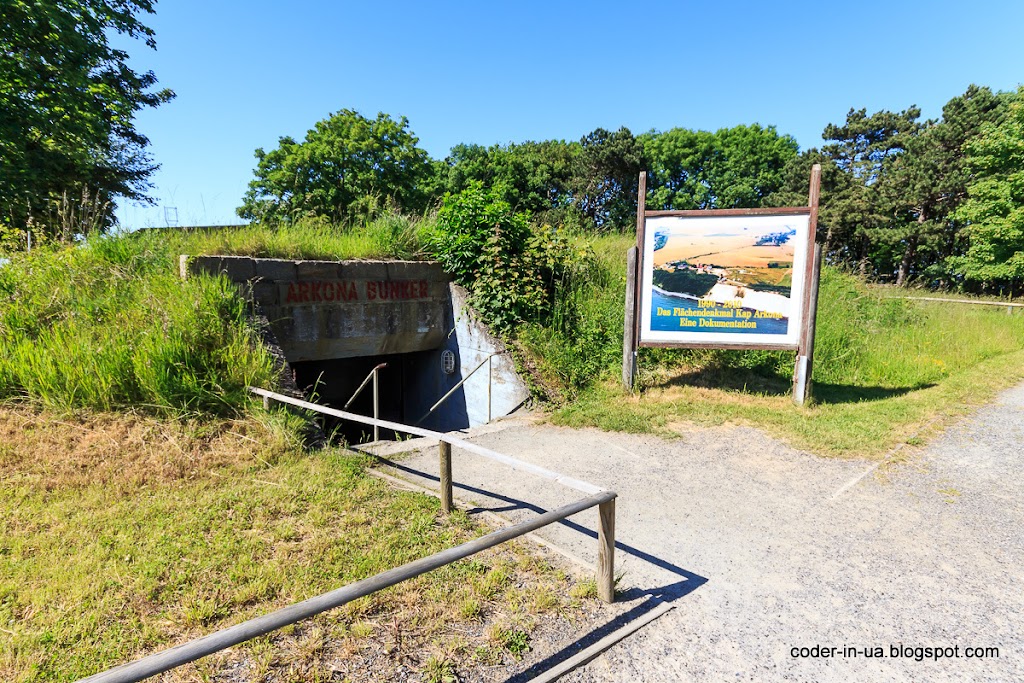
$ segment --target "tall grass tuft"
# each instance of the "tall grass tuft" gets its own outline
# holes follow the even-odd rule
[[[616,235],[588,240],[593,257],[566,272],[561,282],[557,283],[551,314],[546,321],[523,326],[517,335],[520,346],[530,358],[541,386],[537,388],[550,399],[570,398],[614,367],[617,359],[621,359],[625,273],[621,262],[632,239],[628,236]]]
[[[293,224],[279,226],[256,224],[213,230],[190,231],[148,231],[135,239],[157,239],[180,253],[197,254],[241,255],[257,257],[324,260],[363,259],[416,259],[423,258],[418,237],[419,230],[432,222],[432,218],[419,219],[397,214],[386,214],[359,226],[340,227],[323,220],[305,219]]]
[[[222,278],[198,277],[183,281],[177,277],[175,250],[166,240],[126,237],[94,237],[78,247],[52,247],[18,255],[0,269],[0,396],[27,399],[56,410],[136,408],[159,414],[231,413],[243,403],[245,385],[273,383],[273,363],[249,321],[246,308],[233,286]]]
[[[0,397],[29,399],[56,410],[138,408],[159,414],[231,413],[244,403],[246,385],[274,383],[273,361],[250,323],[246,307],[228,280],[204,276],[181,281],[176,273],[179,254],[215,254],[335,260],[351,258],[422,258],[417,232],[431,220],[386,214],[360,226],[342,228],[314,219],[287,226],[250,225],[218,230],[152,230],[118,236],[96,236],[75,247],[52,246],[17,255],[0,269]]]

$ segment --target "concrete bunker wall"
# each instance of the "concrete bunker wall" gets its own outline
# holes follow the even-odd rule
[[[387,362],[389,367],[381,372],[381,417],[447,432],[482,424],[515,411],[530,395],[503,345],[474,315],[468,304],[465,290],[453,284],[438,263],[418,261],[332,261],[269,259],[229,256],[181,256],[181,277],[196,273],[223,274],[242,287],[244,293],[266,317],[275,340],[293,370],[300,388],[307,389],[314,383],[319,399],[336,406],[345,402],[376,363]],[[369,387],[351,409],[364,415],[373,412]],[[430,415],[426,415],[435,402],[468,376],[467,381]],[[442,355],[447,349],[455,355],[454,373],[446,374]]]

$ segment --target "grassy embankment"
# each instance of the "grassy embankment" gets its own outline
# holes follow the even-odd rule
[[[214,278],[176,279],[176,254],[212,252],[319,258],[415,256],[418,248],[409,222],[392,219],[354,236],[314,225],[283,233],[254,228],[204,233],[160,233],[93,241],[84,247],[20,257],[0,270],[0,393],[13,404],[0,412],[0,679],[68,680],[397,564],[478,533],[466,520],[439,521],[436,500],[390,490],[364,475],[362,458],[336,449],[307,454],[298,443],[299,423],[250,409],[244,385],[274,383],[272,366],[230,285]],[[886,299],[895,292],[866,287],[847,275],[827,269],[822,286],[816,362],[817,404],[800,410],[789,404],[790,353],[643,350],[640,397],[626,395],[616,385],[621,355],[623,255],[631,237],[588,238],[596,258],[562,285],[550,320],[521,328],[516,342],[541,389],[562,400],[552,415],[558,423],[671,434],[679,422],[753,424],[814,451],[838,454],[878,454],[1024,377],[1024,317],[995,309]],[[520,654],[537,612],[566,608],[564,579],[521,553],[463,563],[273,638],[259,641],[180,674],[205,676],[229,659],[242,659],[250,678],[270,668],[295,678],[314,679],[345,655],[366,652],[383,666],[410,665],[432,675]],[[451,630],[438,630],[438,623],[462,620]]]
[[[776,352],[674,351],[643,349],[640,356],[640,394],[632,397],[619,388],[625,250],[633,240],[628,235],[592,239],[597,266],[568,285],[558,299],[554,325],[527,328],[520,338],[543,386],[563,400],[551,417],[559,424],[671,435],[682,421],[710,426],[731,423],[759,426],[799,447],[825,454],[876,456],[907,440],[918,442],[953,417],[992,397],[998,391],[1024,379],[1024,314],[1007,315],[1002,308],[908,301],[897,298],[904,291],[866,286],[854,277],[826,267],[820,294],[814,374],[816,404],[798,409],[789,402],[793,354]]]
[[[365,473],[365,458],[340,449],[307,452],[301,445],[302,420],[283,412],[264,414],[244,393],[245,384],[273,385],[274,371],[231,286],[216,278],[177,279],[175,254],[220,251],[217,234],[149,234],[119,239],[98,239],[78,248],[21,255],[0,269],[0,444],[0,680],[70,680],[359,579],[477,535],[482,530],[461,515],[447,522],[434,498],[391,490]],[[335,668],[359,677],[394,679],[398,665],[421,671],[431,681],[475,665],[510,661],[528,648],[529,632],[541,612],[575,613],[569,579],[532,557],[509,547],[464,561],[269,638],[264,638],[179,671],[172,679],[203,678],[237,660],[246,679],[257,680],[270,670],[281,680],[330,679]],[[299,241],[303,254],[323,257],[404,255],[387,242],[401,230],[378,228],[378,236],[349,240],[312,227],[294,232],[293,239],[254,228],[236,232],[248,242],[239,251],[275,254]]]

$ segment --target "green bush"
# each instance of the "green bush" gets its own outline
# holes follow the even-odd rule
[[[540,228],[532,227],[526,214],[517,212],[492,189],[485,190],[480,183],[475,182],[457,195],[446,195],[435,222],[422,229],[421,236],[427,251],[440,261],[448,272],[470,291],[472,304],[488,323],[500,332],[508,332],[519,323],[543,320],[550,313],[556,289],[566,273],[587,257],[575,249],[563,231],[545,226]]]

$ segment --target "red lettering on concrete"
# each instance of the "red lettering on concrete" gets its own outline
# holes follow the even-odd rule
[[[340,302],[358,301],[360,297],[360,289],[355,281],[315,281],[289,282],[285,302],[290,304],[299,303]],[[430,294],[430,283],[425,280],[383,280],[383,281],[365,281],[365,296],[367,300],[396,301],[428,298]]]

